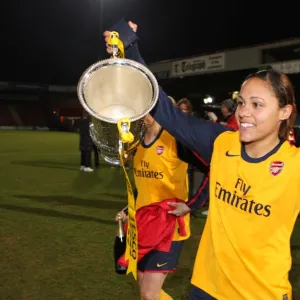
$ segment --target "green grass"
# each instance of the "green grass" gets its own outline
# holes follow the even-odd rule
[[[138,299],[136,285],[131,276],[119,276],[114,273],[112,249],[117,226],[113,220],[116,213],[127,204],[124,177],[120,169],[112,168],[105,164],[94,173],[79,173],[78,135],[70,133],[36,132],[12,132],[0,131],[0,283],[0,300],[57,300],[61,299],[84,300],[97,300]],[[165,288],[175,299],[186,299],[189,292],[193,263],[205,220],[205,216],[192,220],[192,237],[186,242],[178,269],[174,274],[168,277]],[[300,225],[298,221],[292,240],[293,268],[290,278],[293,284],[295,299],[300,299]]]

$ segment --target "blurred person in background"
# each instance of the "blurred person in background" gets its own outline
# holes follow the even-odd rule
[[[95,162],[95,168],[99,168],[100,166],[99,154],[99,150],[97,146],[93,143],[94,160]]]
[[[223,120],[219,120],[219,119],[214,112],[208,112],[207,114],[210,120],[216,123],[219,123],[234,130],[238,130],[238,126],[235,115],[236,105],[236,101],[235,101],[231,99],[225,99],[221,104],[221,112],[223,116]]]
[[[79,149],[81,153],[81,162],[80,171],[88,172],[92,172],[94,171],[91,167],[91,157],[94,145],[94,144],[90,136],[89,128],[90,122],[90,118],[89,114],[85,111],[83,111],[83,116],[79,121],[78,119],[79,138],[80,136],[79,143]]]
[[[181,110],[182,111],[189,114],[193,114],[193,107],[190,101],[186,98],[182,98],[182,99],[178,101],[177,105]]]
[[[293,132],[295,141],[295,145],[297,148],[300,147],[300,128],[298,127],[294,127]]]
[[[291,145],[293,145],[298,148],[300,147],[300,127],[296,127],[296,125],[294,128],[290,130],[288,139]]]

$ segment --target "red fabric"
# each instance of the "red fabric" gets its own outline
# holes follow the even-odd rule
[[[142,207],[136,211],[136,220],[138,231],[138,262],[147,254],[152,250],[156,250],[164,252],[169,252],[170,250],[175,228],[176,222],[177,221],[179,225],[179,231],[181,236],[185,236],[186,234],[185,226],[183,217],[177,217],[172,214],[168,214],[168,211],[176,209],[172,206],[168,205],[168,202],[175,202],[180,203],[185,201],[175,198],[173,199],[168,199]],[[125,260],[125,254],[120,257],[118,263],[126,268],[129,262]],[[126,222],[124,229],[126,232],[128,226]]]
[[[235,130],[236,132],[238,129],[238,124],[236,120],[234,113],[229,119],[228,118],[227,124],[226,126],[231,128]]]
[[[237,131],[239,129],[238,124],[237,122],[234,114],[232,114],[230,118],[229,118],[227,122],[225,122],[227,127],[231,128],[235,131]],[[208,120],[209,121],[213,123],[220,123],[220,120],[217,120],[217,122],[215,122]]]

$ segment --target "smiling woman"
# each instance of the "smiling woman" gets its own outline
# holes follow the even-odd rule
[[[294,122],[296,110],[293,88],[287,76],[272,70],[252,74],[242,83],[236,114],[240,131],[230,132],[219,124],[212,124],[183,114],[169,105],[161,92],[157,107],[153,113],[154,118],[175,137],[181,142],[195,151],[210,164],[210,206],[206,225],[196,259],[192,281],[193,286],[189,300],[197,300],[206,295],[207,299],[280,299],[292,299],[288,273],[291,265],[290,252],[290,238],[300,207],[300,191],[299,186],[300,178],[297,171],[300,167],[300,152],[286,141],[287,135]],[[282,199],[290,199],[283,203]]]
[[[248,76],[242,85],[236,114],[239,124],[239,131],[235,132],[219,124],[214,124],[189,115],[174,107],[166,94],[160,89],[159,99],[152,113],[155,120],[181,143],[195,152],[210,166],[210,204],[208,217],[195,261],[190,300],[237,299],[251,300],[256,299],[292,299],[292,290],[288,275],[291,267],[290,246],[290,237],[300,209],[300,150],[290,145],[286,138],[295,118],[295,101],[293,88],[287,76],[271,69]],[[126,57],[144,63],[135,42],[126,52]]]

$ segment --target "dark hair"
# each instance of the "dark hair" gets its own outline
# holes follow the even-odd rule
[[[282,108],[288,105],[292,105],[292,111],[290,116],[288,119],[281,122],[279,130],[279,139],[287,139],[290,131],[293,128],[297,113],[295,100],[294,89],[292,84],[287,75],[283,73],[278,72],[271,68],[266,69],[268,70],[262,70],[255,73],[251,74],[246,78],[244,82],[251,78],[258,78],[266,82],[270,85],[271,89],[275,96],[278,100],[279,107]]]
[[[183,98],[177,102],[177,106],[180,107],[180,105],[185,104],[187,107],[189,113],[192,113],[193,108],[191,103],[187,98]]]

